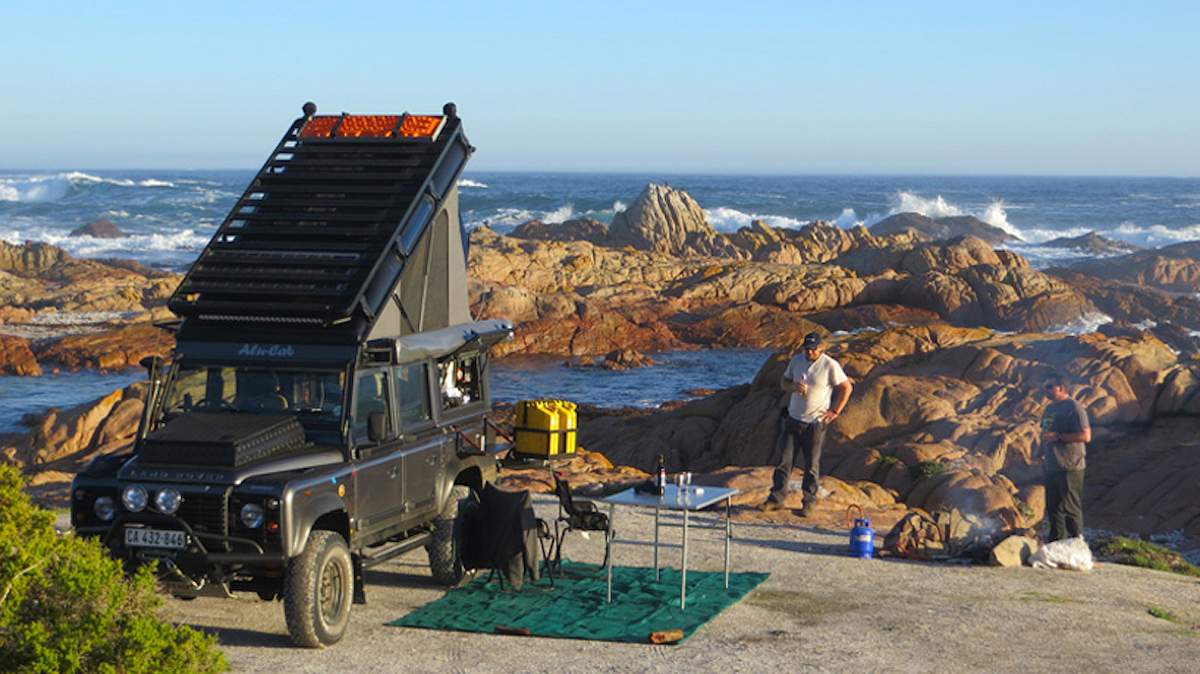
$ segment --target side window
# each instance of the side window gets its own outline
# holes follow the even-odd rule
[[[478,356],[468,356],[441,362],[438,366],[439,372],[438,388],[441,394],[442,409],[450,409],[480,401],[482,397],[482,391],[478,367]]]
[[[415,426],[419,426],[431,419],[430,408],[427,368],[424,363],[399,367],[397,378],[397,390],[400,428],[405,429]]]
[[[478,356],[469,356],[459,360],[458,364],[459,374],[459,386],[466,394],[472,402],[477,402],[482,400],[482,390],[481,379],[479,369],[480,364]]]
[[[392,435],[393,426],[391,422],[389,411],[389,399],[387,373],[383,371],[370,371],[360,375],[357,380],[355,390],[354,411],[352,425],[352,434],[356,443],[369,443],[368,430],[368,416],[374,412],[380,412],[384,414],[385,422],[385,437]]]

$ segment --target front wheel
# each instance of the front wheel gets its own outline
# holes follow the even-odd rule
[[[464,568],[462,563],[463,521],[466,514],[477,501],[471,488],[463,485],[455,485],[442,512],[435,518],[431,542],[426,545],[432,577],[437,583],[448,586],[456,586],[464,577]]]
[[[336,532],[316,530],[310,534],[303,552],[291,560],[288,567],[283,595],[283,606],[288,630],[293,642],[302,647],[319,648],[334,644],[342,638],[348,625],[353,593],[353,570],[350,553],[345,540]]]

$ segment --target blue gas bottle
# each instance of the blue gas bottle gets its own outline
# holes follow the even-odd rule
[[[854,525],[850,532],[850,550],[851,556],[864,559],[869,559],[873,558],[875,533],[868,519],[864,518],[858,518],[854,520]]]

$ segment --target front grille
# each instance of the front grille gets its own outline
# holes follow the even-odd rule
[[[228,534],[228,508],[226,495],[222,493],[218,494],[188,493],[185,492],[177,514],[179,518],[183,520],[196,532],[215,534],[224,536]],[[210,540],[204,540],[206,547],[211,545]]]

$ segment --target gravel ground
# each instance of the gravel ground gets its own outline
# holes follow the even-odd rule
[[[845,556],[846,531],[827,527],[734,523],[733,570],[768,571],[772,576],[747,598],[715,618],[681,646],[659,646],[457,633],[390,627],[384,624],[442,595],[430,579],[423,549],[368,572],[367,605],[355,605],[346,639],[329,649],[308,650],[291,647],[280,604],[248,596],[236,599],[167,600],[168,617],[215,633],[236,672],[447,672],[649,672],[688,671],[755,672],[779,670],[832,671],[1195,671],[1200,645],[1200,581],[1170,574],[1099,563],[1092,573],[852,559]],[[719,532],[692,530],[688,567],[715,570],[723,568]],[[652,514],[623,508],[618,510],[616,526],[622,538],[652,539]],[[580,561],[600,562],[603,540],[571,535],[566,555]],[[651,548],[637,545],[617,547],[617,564],[650,566]],[[539,497],[536,508],[543,517],[553,517],[555,502]],[[1150,607],[1163,608],[1178,618],[1175,622],[1149,615]]]

